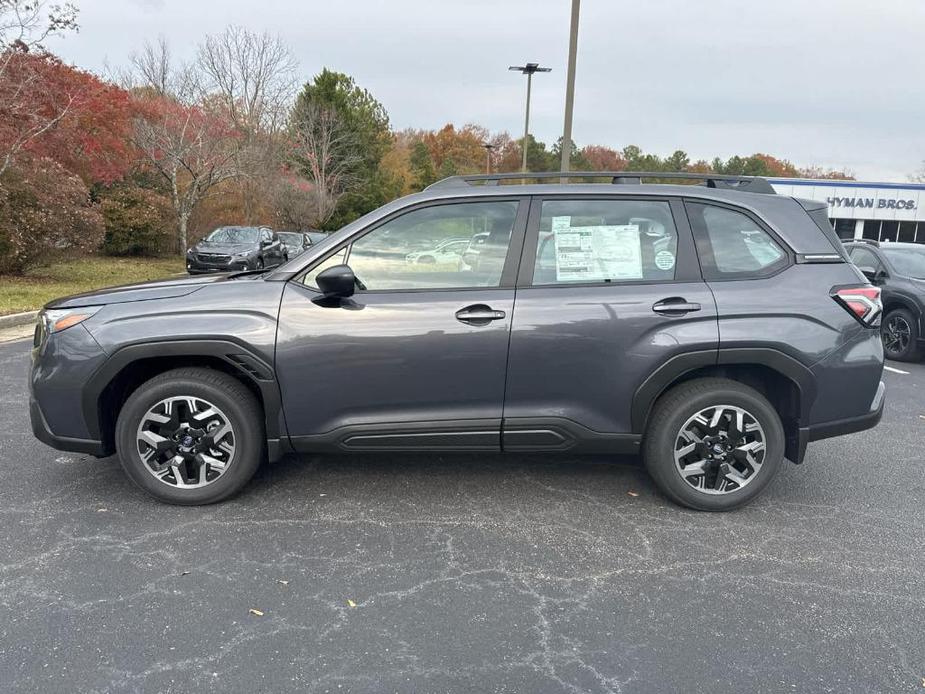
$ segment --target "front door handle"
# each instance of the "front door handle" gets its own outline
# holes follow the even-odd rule
[[[486,325],[495,320],[505,319],[506,315],[505,311],[495,310],[488,306],[481,304],[475,304],[463,308],[455,313],[456,319],[462,322],[474,325]]]
[[[657,313],[665,315],[682,315],[691,312],[701,311],[701,306],[699,303],[689,302],[680,297],[673,297],[657,302],[652,306],[652,310]]]

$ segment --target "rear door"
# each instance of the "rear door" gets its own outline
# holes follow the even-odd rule
[[[548,196],[533,200],[518,281],[505,399],[503,444],[505,449],[578,448],[586,450],[632,450],[639,440],[640,414],[633,411],[634,394],[654,372],[678,355],[706,364],[715,363],[718,340],[717,316],[712,294],[701,277],[692,236],[680,201],[663,198],[611,196]]]

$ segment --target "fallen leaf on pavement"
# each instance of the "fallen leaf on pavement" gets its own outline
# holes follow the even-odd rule
[[[285,586],[289,584],[289,581],[287,580],[278,579],[277,582],[280,584]]]
[[[634,497],[638,497],[639,495],[637,492],[633,491],[629,491],[628,494],[629,496]]]
[[[354,608],[357,606],[356,603],[352,600],[351,599],[347,599],[347,603],[350,608]]]
[[[260,610],[254,608],[250,608],[252,609],[249,609],[249,613],[254,615],[257,616],[264,616],[264,613]]]
[[[181,576],[186,576],[190,574],[192,572],[188,571],[182,571],[181,574]]]

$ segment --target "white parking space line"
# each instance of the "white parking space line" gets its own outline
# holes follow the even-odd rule
[[[910,372],[894,368],[895,367],[886,366],[886,364],[883,368],[888,371],[895,373],[906,375],[909,375]]]

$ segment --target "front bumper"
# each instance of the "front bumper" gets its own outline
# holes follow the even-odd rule
[[[204,262],[194,257],[187,256],[186,261],[186,269],[189,274],[198,274],[213,273],[230,272],[253,269],[251,259],[243,258],[233,258],[226,262]]]
[[[101,441],[96,440],[75,438],[55,435],[50,428],[39,405],[34,398],[30,396],[30,402],[29,406],[32,431],[37,439],[57,450],[89,454],[98,457],[103,457],[109,454],[105,449]]]

